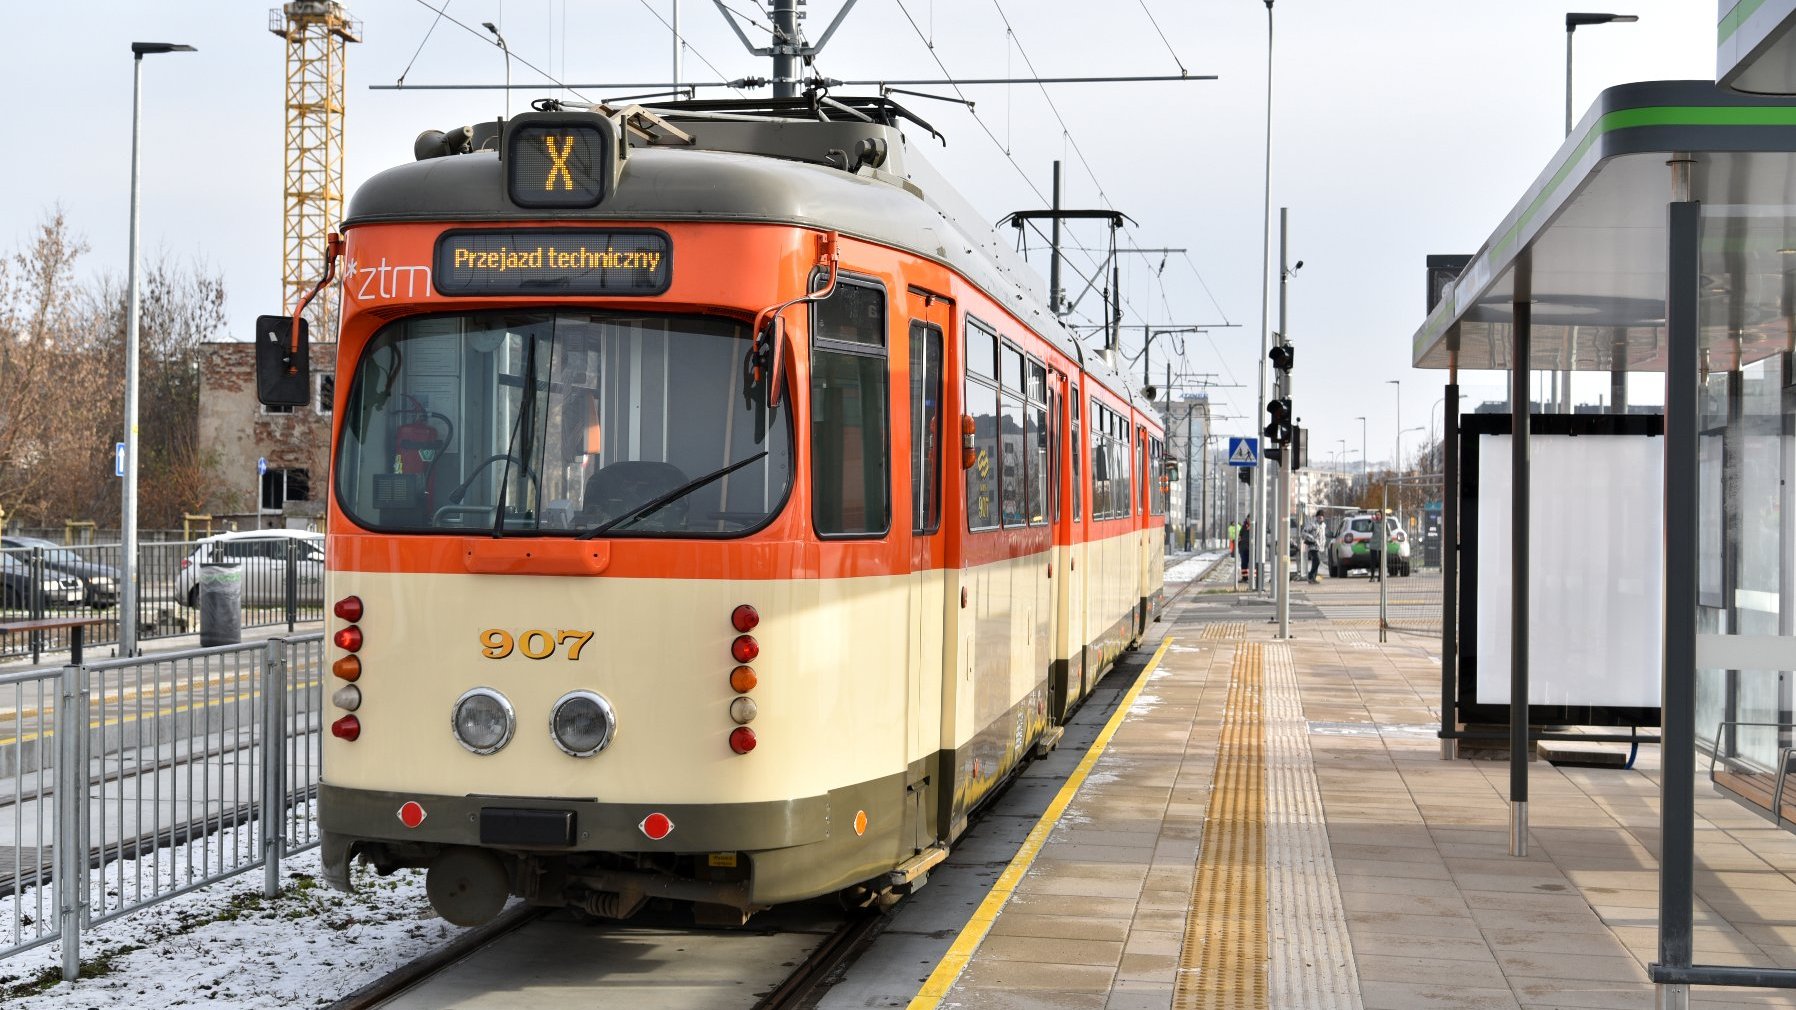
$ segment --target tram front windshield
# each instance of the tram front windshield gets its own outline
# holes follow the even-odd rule
[[[792,476],[789,423],[785,411],[767,407],[764,391],[745,382],[749,328],[736,321],[713,317],[537,310],[430,316],[395,322],[375,335],[357,363],[342,425],[335,479],[339,503],[353,523],[374,531],[573,535],[605,527],[607,536],[649,537],[728,536],[759,528],[783,505]],[[753,460],[703,484],[690,485],[744,460]],[[643,507],[671,494],[675,498],[647,513]]]

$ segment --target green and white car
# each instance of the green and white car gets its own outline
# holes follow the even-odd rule
[[[1342,521],[1339,531],[1331,541],[1328,557],[1328,573],[1331,578],[1341,578],[1351,571],[1364,570],[1370,574],[1375,566],[1375,556],[1370,549],[1375,533],[1378,516],[1374,513],[1355,513]],[[1409,576],[1411,567],[1408,537],[1394,517],[1386,516],[1385,521],[1390,554],[1385,563],[1390,575]]]

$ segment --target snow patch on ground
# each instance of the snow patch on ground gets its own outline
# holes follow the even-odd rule
[[[1224,556],[1222,552],[1209,552],[1195,555],[1166,570],[1163,579],[1168,583],[1177,583],[1190,582],[1200,578],[1213,563]]]
[[[36,978],[55,978],[60,961],[59,945],[53,943],[0,961],[0,1003],[27,1010],[105,1010],[187,1006],[224,1007],[251,1010],[327,1005],[395,968],[445,944],[464,931],[434,916],[425,895],[423,870],[401,870],[384,879],[359,866],[354,877],[358,892],[346,895],[327,889],[322,880],[317,848],[284,860],[280,893],[272,900],[261,897],[263,871],[259,867],[85,931],[81,953],[86,977],[26,995]],[[130,883],[146,859],[108,868],[108,889],[121,874]],[[159,852],[162,869],[185,866],[188,846]]]

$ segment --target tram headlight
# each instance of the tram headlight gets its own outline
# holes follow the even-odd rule
[[[559,749],[573,757],[587,757],[602,751],[610,742],[615,731],[616,720],[614,711],[608,701],[599,695],[589,691],[577,691],[565,695],[556,702],[551,714],[550,726],[552,738]]]
[[[498,691],[480,686],[465,693],[456,701],[452,714],[452,730],[457,740],[463,747],[476,754],[491,754],[501,749],[511,740],[515,727],[515,719],[511,705]]]

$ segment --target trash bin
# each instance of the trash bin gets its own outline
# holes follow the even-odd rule
[[[198,603],[200,626],[200,646],[205,647],[241,643],[241,624],[242,574],[241,566],[235,563],[202,562],[200,566],[198,589]]]

